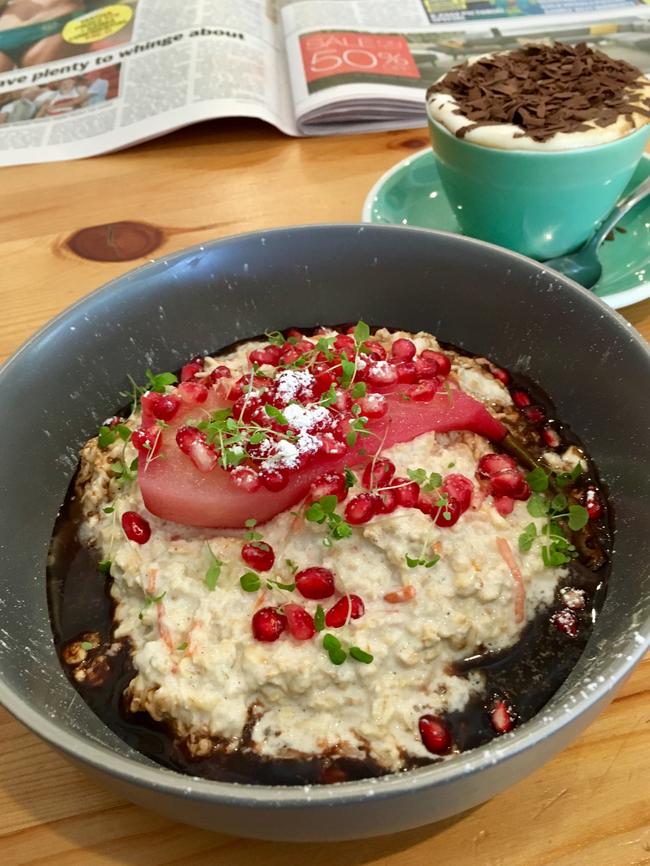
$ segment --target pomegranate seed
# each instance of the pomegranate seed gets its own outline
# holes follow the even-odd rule
[[[320,499],[324,496],[335,495],[340,503],[347,497],[347,488],[344,474],[339,472],[326,473],[315,480],[310,486],[307,498],[307,503],[310,504]]]
[[[412,361],[406,361],[396,364],[395,369],[396,369],[398,382],[403,383],[416,383],[418,380],[418,376],[417,365]]]
[[[504,517],[512,513],[514,506],[514,499],[507,496],[502,496],[498,497],[494,497],[493,502],[495,508],[500,515]]]
[[[377,494],[363,493],[354,497],[347,503],[345,511],[345,516],[348,523],[355,525],[366,523],[378,512],[379,504]]]
[[[447,528],[455,525],[462,514],[463,510],[458,501],[449,495],[447,504],[443,506],[434,506],[434,510],[431,515],[433,521],[437,526]]]
[[[508,372],[504,370],[493,365],[490,365],[490,369],[493,376],[504,385],[507,386],[510,381],[510,376]]]
[[[335,349],[339,352],[345,351],[349,359],[355,352],[356,343],[353,337],[349,335],[338,334],[335,339],[333,345]]]
[[[230,476],[233,483],[239,488],[251,493],[257,491],[260,486],[259,474],[254,470],[248,467],[239,466],[231,470]]]
[[[490,492],[493,496],[500,497],[506,496],[516,500],[526,501],[530,496],[530,489],[527,483],[519,471],[513,470],[501,472],[491,477],[490,482]]]
[[[379,498],[378,513],[385,514],[392,513],[397,507],[399,503],[396,492],[390,488],[386,490],[383,490],[378,493]]]
[[[150,412],[155,418],[165,421],[170,421],[176,413],[181,404],[180,398],[174,394],[162,394],[154,392],[150,392],[143,395],[141,401],[144,412]]]
[[[370,393],[358,400],[363,416],[372,419],[376,419],[384,416],[388,410],[388,404],[385,397],[381,394],[377,393]]]
[[[295,338],[299,340],[303,339],[304,337],[303,333],[299,330],[295,328],[291,328],[286,332],[287,338]],[[318,329],[319,334],[323,329]]]
[[[201,404],[206,401],[208,394],[208,389],[204,384],[190,381],[186,381],[181,383],[178,387],[178,392],[185,402]]]
[[[277,470],[267,470],[262,471],[259,475],[260,480],[264,487],[273,492],[276,492],[285,488],[289,480],[287,475]]]
[[[561,441],[559,434],[550,426],[545,426],[541,432],[542,438],[544,442],[548,447],[552,448],[556,448],[560,445]]]
[[[180,378],[182,383],[190,380],[198,373],[203,371],[203,362],[198,360],[194,360],[182,366]]]
[[[540,407],[531,405],[523,408],[522,411],[526,418],[533,424],[537,425],[542,424],[546,421],[546,417],[543,411]]]
[[[523,408],[531,405],[531,401],[530,397],[526,391],[522,390],[514,390],[512,393],[512,399],[515,405],[519,408]]]
[[[336,398],[333,405],[338,411],[343,412],[350,410],[352,403],[352,398],[350,392],[346,390],[341,390],[340,388],[335,390]]]
[[[260,397],[255,394],[245,394],[238,398],[232,405],[232,414],[234,419],[243,421],[245,423],[249,422],[254,412],[262,406],[262,401]]]
[[[584,505],[588,513],[590,520],[596,520],[602,515],[602,502],[597,488],[593,486],[589,486],[586,490],[584,496]]]
[[[489,478],[499,473],[517,469],[517,464],[513,458],[506,454],[486,453],[479,460],[476,475],[481,478]]]
[[[427,380],[432,379],[437,376],[438,368],[437,363],[433,360],[424,358],[420,356],[415,359],[414,363],[415,363],[417,375],[420,380]]]
[[[332,571],[323,567],[310,567],[300,571],[295,576],[295,580],[296,588],[303,597],[312,600],[318,600],[331,597],[335,591],[334,575]]]
[[[392,481],[398,504],[404,507],[416,507],[418,502],[420,490],[418,484],[402,477],[394,477]]]
[[[249,356],[249,361],[260,365],[267,364],[273,366],[277,366],[283,353],[283,349],[281,347],[274,345],[270,345],[252,351]]]
[[[200,431],[192,427],[183,426],[179,428],[176,434],[176,441],[179,448],[183,453],[189,456],[196,468],[200,471],[206,473],[212,470],[216,465],[218,461],[218,455],[214,448],[208,444],[205,435]]]
[[[431,350],[424,350],[421,354],[421,359],[428,363],[432,363],[436,365],[436,374],[446,378],[451,370],[451,360],[443,353]]]
[[[497,733],[504,734],[510,731],[514,727],[515,721],[515,716],[511,707],[501,698],[495,698],[490,711],[490,717],[492,725]]]
[[[283,611],[286,618],[288,630],[293,637],[298,640],[309,640],[315,635],[315,629],[313,617],[300,605],[293,603],[283,604]]]
[[[409,386],[406,390],[407,396],[412,400],[418,402],[426,402],[432,400],[436,393],[437,389],[437,382],[429,380],[430,381],[424,381],[414,385]]]
[[[572,610],[581,610],[585,608],[585,592],[584,590],[572,587],[564,587],[560,589],[560,595],[566,607]]]
[[[132,541],[138,544],[144,544],[150,539],[151,533],[151,527],[146,519],[136,512],[132,511],[126,511],[121,518],[122,527],[127,538]]]
[[[143,458],[151,458],[159,451],[161,442],[161,432],[159,428],[155,427],[144,428],[139,426],[132,434],[131,441],[138,452],[139,456]]]
[[[578,630],[578,625],[576,616],[570,609],[562,609],[551,616],[550,621],[556,629],[570,637],[576,637]]]
[[[381,387],[393,384],[398,381],[398,374],[394,367],[384,360],[379,360],[368,367],[366,378],[369,383],[376,386]]]
[[[372,340],[368,340],[364,342],[364,347],[369,350],[365,355],[373,361],[378,361],[385,360],[387,356],[386,350],[379,342]]]
[[[374,461],[374,466],[372,461],[367,464],[362,475],[362,485],[367,489],[371,489],[388,485],[393,477],[395,472],[395,465],[389,460],[380,458]]]
[[[269,571],[273,567],[275,560],[274,552],[271,546],[265,542],[259,541],[257,542],[244,544],[241,551],[242,558],[249,567],[256,571]]]
[[[391,347],[391,354],[393,359],[400,361],[412,361],[416,354],[416,345],[409,339],[402,338],[395,340]]]
[[[277,640],[285,629],[287,624],[286,617],[279,612],[276,608],[266,607],[257,611],[252,618],[252,630],[254,638],[259,641],[266,642],[273,642]]]
[[[280,359],[279,360],[281,364],[287,366],[293,364],[303,354],[298,347],[290,344],[287,344],[281,353]]]
[[[225,365],[219,365],[211,372],[209,377],[210,384],[216,384],[220,379],[225,378],[230,378],[232,374],[229,368]]]
[[[430,753],[438,755],[445,755],[450,751],[452,743],[451,735],[449,731],[442,721],[438,717],[428,714],[420,717],[418,724],[419,732],[424,746]]]
[[[204,438],[202,432],[197,429],[198,428],[187,426],[181,426],[176,433],[176,442],[180,450],[189,457],[192,444],[198,439]]]
[[[461,474],[455,473],[451,473],[445,477],[442,487],[443,491],[447,493],[451,499],[455,499],[463,512],[469,508],[471,501],[473,490],[473,484],[468,478]]]
[[[339,456],[345,453],[349,449],[346,443],[342,441],[338,441],[331,433],[325,433],[320,436],[321,442],[321,448],[324,453],[333,456]]]
[[[365,613],[365,607],[361,598],[358,595],[352,594],[343,597],[336,602],[325,615],[325,622],[327,627],[332,628],[339,628],[345,625],[348,619],[355,620],[360,618]]]
[[[314,380],[313,391],[315,396],[319,397],[324,393],[330,389],[331,385],[335,383],[335,377],[333,373],[328,370],[314,374]]]

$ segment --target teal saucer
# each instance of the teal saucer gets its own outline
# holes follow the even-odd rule
[[[440,230],[462,234],[451,206],[441,186],[435,156],[431,148],[427,149],[402,161],[380,177],[369,193],[364,204],[362,218],[365,223],[404,225]],[[618,309],[650,297],[650,197],[624,217],[619,225],[625,232],[614,231],[614,240],[604,242],[599,252],[604,273],[593,291],[613,308]],[[637,187],[650,173],[650,157],[644,156],[627,188]]]

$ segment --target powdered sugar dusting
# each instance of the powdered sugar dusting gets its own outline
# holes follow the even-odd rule
[[[286,370],[279,373],[276,378],[275,392],[279,401],[286,405],[300,396],[304,396],[306,392],[310,392],[314,381],[313,375],[307,371]]]

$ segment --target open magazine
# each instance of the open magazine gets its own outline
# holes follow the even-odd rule
[[[120,0],[0,0],[0,166],[84,157],[124,147],[197,121],[230,116],[258,117],[290,135],[332,134],[423,125],[425,88],[455,64],[473,56],[537,40],[585,41],[650,73],[650,0],[393,0]]]

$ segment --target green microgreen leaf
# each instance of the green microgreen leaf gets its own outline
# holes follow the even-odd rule
[[[422,486],[426,482],[427,478],[427,474],[425,470],[421,468],[416,469],[408,469],[407,472],[408,477],[411,481],[415,481],[418,485]]]
[[[361,319],[357,324],[354,330],[354,337],[357,347],[360,347],[370,336],[370,329],[368,325],[364,322]]]
[[[431,492],[441,487],[443,482],[442,476],[438,473],[432,472],[428,477],[427,481],[422,486],[423,492]]]
[[[103,508],[103,512],[107,514],[113,514],[115,510],[114,506],[107,506]]]
[[[293,561],[289,559],[285,559],[285,563],[287,567],[292,574],[294,574],[298,571],[298,567]]]
[[[173,385],[178,381],[176,376],[172,373],[166,372],[155,374],[149,368],[145,372],[147,379],[148,390],[158,393],[164,393],[168,385]]]
[[[272,405],[268,403],[264,405],[264,409],[267,415],[277,421],[280,426],[288,426],[288,422],[286,418],[283,414],[279,409]]]
[[[98,563],[98,568],[101,573],[106,575],[110,574],[110,571],[112,563],[111,560],[103,560]]]
[[[551,511],[556,513],[560,513],[566,509],[568,502],[567,497],[561,493],[557,493],[551,501]]]
[[[363,650],[356,646],[351,646],[349,650],[350,657],[361,663],[368,664],[372,663],[373,659],[374,659],[373,655]]]
[[[325,614],[324,609],[322,605],[318,604],[314,616],[314,629],[318,632],[322,631],[325,627]]]
[[[342,374],[340,382],[342,388],[347,389],[351,383],[356,371],[356,364],[348,359],[346,354],[344,351],[341,355],[341,362]]]
[[[574,531],[579,531],[585,527],[589,519],[588,511],[583,506],[575,504],[569,505],[569,513],[568,524],[570,529]]]
[[[261,586],[261,581],[259,575],[254,572],[245,572],[240,578],[240,585],[243,590],[247,592],[257,592]]]
[[[330,337],[320,337],[316,343],[314,351],[317,352],[322,352],[325,356],[327,360],[332,360],[333,354],[331,348],[336,338],[334,335]]]
[[[332,405],[336,402],[337,397],[336,390],[333,383],[332,383],[327,391],[322,394],[319,402],[321,406],[328,407]]]
[[[546,517],[549,511],[549,503],[545,497],[537,493],[533,493],[530,497],[527,503],[527,509],[529,514],[534,517]]]
[[[563,472],[556,474],[555,479],[557,486],[561,488],[564,488],[573,484],[582,473],[582,467],[579,461],[570,472]]]
[[[345,485],[346,489],[349,489],[356,484],[358,484],[358,480],[354,473],[346,466],[344,470],[345,481]]]
[[[285,337],[278,331],[266,331],[265,335],[270,344],[276,345],[281,347],[285,345]]]
[[[332,542],[352,536],[352,529],[335,510],[338,503],[338,498],[334,495],[329,495],[323,497],[311,504],[305,513],[305,519],[310,522],[321,524],[327,523],[328,530],[328,534],[323,542],[327,546],[331,546]]]
[[[215,556],[208,543],[207,547],[210,558],[210,564],[204,576],[204,582],[209,591],[213,591],[215,590],[220,577],[222,566],[225,564]]]
[[[356,399],[365,397],[367,392],[367,387],[365,382],[356,382],[353,386],[351,390],[351,394],[352,398]]]
[[[546,491],[549,485],[549,477],[542,467],[537,467],[525,475],[525,477],[527,482],[532,491],[540,493]]]
[[[188,647],[188,643],[186,642],[181,642],[176,648],[177,651],[184,652]]]
[[[323,646],[326,651],[327,652],[331,662],[336,665],[340,665],[345,661],[347,654],[343,649],[339,640],[331,634],[326,634],[323,638]]]
[[[92,642],[82,641],[80,644],[81,648],[85,650],[85,651],[89,651],[95,648],[95,646]]]
[[[99,428],[98,435],[98,444],[101,449],[105,449],[111,446],[117,440],[117,432],[114,428],[103,425]]]
[[[296,583],[284,583],[280,581],[276,580],[267,579],[266,584],[267,588],[271,589],[275,588],[286,591],[293,592],[296,587]]]
[[[520,535],[518,539],[519,550],[523,552],[530,550],[537,533],[536,525],[531,522]]]

